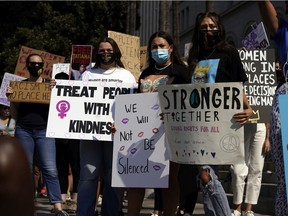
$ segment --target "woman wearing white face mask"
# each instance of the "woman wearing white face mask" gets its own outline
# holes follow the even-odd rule
[[[139,84],[138,89],[140,93],[153,92],[157,92],[159,84],[177,84],[188,83],[190,82],[188,70],[180,59],[172,38],[165,32],[155,32],[150,38],[147,49],[148,57],[148,66],[141,74],[138,84]],[[178,164],[171,162],[170,163],[169,187],[164,189],[155,189],[155,199],[153,216],[160,215],[163,210],[165,216],[174,216],[178,202]],[[130,188],[128,194],[128,216],[132,216],[139,215],[145,193],[145,188]],[[163,202],[163,208],[161,207]]]

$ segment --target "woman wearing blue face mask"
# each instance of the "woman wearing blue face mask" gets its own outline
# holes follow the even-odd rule
[[[178,54],[177,49],[174,44],[172,37],[165,32],[160,31],[153,34],[150,38],[147,49],[148,67],[144,69],[139,78],[138,87],[139,92],[143,93],[150,92],[157,92],[159,84],[181,84],[190,82],[189,73],[184,63],[180,58]],[[154,211],[151,215],[161,215],[162,210],[165,216],[174,216],[178,202],[178,173],[179,165],[170,161],[169,187],[162,189],[155,189],[155,198]],[[132,216],[139,215],[145,193],[145,188],[130,188],[128,194],[128,216]]]

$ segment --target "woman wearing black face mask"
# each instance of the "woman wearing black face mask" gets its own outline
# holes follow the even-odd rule
[[[191,83],[206,83],[229,82],[245,82],[248,80],[242,65],[237,49],[228,44],[225,40],[225,33],[223,25],[221,23],[219,15],[213,12],[208,12],[204,13],[200,13],[196,18],[194,33],[192,39],[193,44],[189,52],[188,64],[191,75]],[[204,200],[204,206],[205,214],[224,216],[231,215],[229,204],[225,192],[214,171],[210,166],[202,166],[199,170],[199,174],[200,186],[203,192]],[[235,121],[242,125],[246,123],[252,114],[252,110],[244,92],[243,94],[243,101],[244,107],[243,112],[237,113],[233,116]],[[215,190],[219,193],[210,193]],[[203,70],[204,67],[207,70]]]
[[[96,197],[98,186],[98,180],[100,175],[100,171],[102,168],[103,178],[103,194],[101,210],[101,215],[110,216],[118,215],[120,208],[119,189],[117,188],[111,187],[112,163],[113,142],[107,141],[81,140],[80,143],[80,178],[78,187],[77,216],[94,216],[94,212],[96,203]],[[137,83],[132,73],[125,69],[123,64],[120,59],[122,55],[116,42],[111,38],[100,38],[95,48],[96,52],[96,57],[95,66],[85,71],[82,75],[82,80],[88,81],[92,81],[112,83],[116,86],[120,83]]]
[[[46,131],[49,108],[49,104],[29,103],[22,102],[18,103],[11,102],[10,107],[11,116],[16,120],[15,137],[18,138],[24,149],[30,165],[31,174],[33,170],[33,161],[34,153],[36,150],[40,163],[41,167],[40,167],[47,187],[50,204],[55,207],[51,210],[57,215],[69,215],[64,211],[62,211],[62,204],[61,194],[56,164],[56,157],[55,138],[46,138]],[[42,57],[37,54],[30,54],[26,60],[26,68],[29,70],[30,77],[25,81],[41,83],[46,81],[41,76],[44,63]],[[10,87],[7,88],[7,94],[13,93],[13,89]]]

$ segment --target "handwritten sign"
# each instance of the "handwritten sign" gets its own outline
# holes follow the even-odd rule
[[[72,45],[71,62],[71,66],[73,70],[80,70],[80,66],[82,65],[86,68],[91,63],[92,59],[92,48],[94,48],[90,45]]]
[[[55,75],[59,74],[57,73],[62,73],[62,72],[67,74],[68,76],[70,73],[70,64],[68,63],[59,63],[57,64],[53,64],[52,77],[54,79],[55,79]]]
[[[189,57],[189,53],[191,46],[192,48],[192,43],[185,43],[184,48],[184,57],[187,58]]]
[[[121,33],[112,31],[108,31],[108,37],[110,37],[115,40],[118,45],[120,50],[121,50],[122,56],[121,60],[123,63],[125,67],[125,69],[129,70],[134,76],[136,80],[138,80],[140,73],[140,39],[139,37]]]
[[[56,86],[52,89],[51,98],[48,121],[46,135],[48,137],[75,139],[112,141],[112,127],[114,112],[114,104],[115,96],[119,94],[128,94],[133,93],[136,87],[135,84],[119,84],[115,87],[115,83],[88,81],[57,80]]]
[[[10,102],[17,102],[36,103],[40,103],[49,104],[50,100],[51,91],[49,83],[25,82],[27,81],[10,81],[10,86],[13,90],[13,94],[9,95],[8,98]]]
[[[171,155],[171,160],[178,163],[193,164],[231,164],[243,162],[244,158],[244,141],[243,128],[233,120],[232,116],[236,113],[243,111],[243,92],[241,83],[217,83],[213,84],[165,85],[159,85],[159,97],[162,111],[164,115],[164,122],[166,134],[168,138]]]
[[[288,95],[279,95],[279,102],[280,120],[281,127],[282,141],[283,158],[284,162],[284,173],[286,185],[286,194],[288,194],[288,183],[287,185],[288,179],[288,136],[287,132],[288,128],[288,114],[287,110],[288,106]]]
[[[21,46],[17,63],[14,74],[17,75],[28,78],[29,77],[29,73],[26,67],[26,57],[33,53],[38,54],[43,58],[44,62],[43,72],[41,76],[46,79],[51,79],[52,71],[52,65],[56,63],[62,63],[65,61],[65,57],[49,53],[44,51],[38,50],[24,46]]]
[[[147,46],[141,46],[140,49],[140,71],[143,71],[144,70],[146,66],[147,54]]]
[[[26,79],[23,77],[19,76],[9,73],[5,72],[7,73],[4,73],[4,76],[2,80],[0,91],[0,104],[7,106],[10,106],[10,101],[7,99],[6,95],[6,91],[9,86],[10,81],[20,81]]]
[[[264,22],[260,22],[245,38],[242,42],[243,47],[244,47],[247,49],[265,49],[270,46],[269,40],[266,33],[263,23]]]
[[[242,62],[243,67],[248,77],[248,82],[245,83],[244,88],[245,93],[253,110],[253,116],[248,120],[252,123],[261,123],[270,122],[270,113],[274,95],[277,85],[277,80],[275,70],[275,51],[272,49],[267,49],[265,50],[239,50],[239,55]]]
[[[115,103],[115,125],[117,130],[114,136],[113,164],[112,171],[112,187],[144,187],[159,188],[168,187],[169,161],[169,155],[165,147],[165,140],[164,127],[160,117],[161,110],[158,97],[158,93],[149,93],[145,94],[123,95],[117,95]]]

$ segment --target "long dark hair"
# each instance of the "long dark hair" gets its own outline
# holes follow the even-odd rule
[[[189,66],[189,70],[191,73],[198,62],[199,53],[203,52],[206,49],[200,44],[204,44],[200,41],[200,26],[203,19],[207,17],[211,19],[217,26],[219,30],[219,42],[213,47],[218,50],[223,50],[230,47],[231,49],[231,45],[226,42],[225,39],[225,30],[223,25],[222,24],[220,17],[217,13],[213,12],[207,12],[203,13],[199,13],[196,18],[195,27],[192,37],[192,46],[189,51],[189,56],[187,62]]]
[[[97,55],[99,48],[100,43],[105,42],[106,42],[110,43],[113,49],[113,51],[116,57],[115,61],[117,66],[120,67],[125,68],[124,65],[121,60],[122,55],[120,50],[116,42],[111,38],[107,37],[104,37],[99,39],[95,47],[95,54]],[[100,67],[100,62],[96,57],[95,62],[95,68]]]
[[[163,31],[158,31],[160,32],[155,32],[155,33],[151,35],[148,44],[147,51],[148,55],[147,58],[147,62],[149,66],[153,66],[154,67],[156,63],[154,59],[152,57],[151,50],[151,46],[152,42],[156,37],[160,37],[165,39],[168,43],[169,45],[173,47],[173,50],[170,57],[173,63],[181,65],[185,65],[183,61],[181,59],[176,46],[175,45],[173,40],[171,36],[167,33]]]

